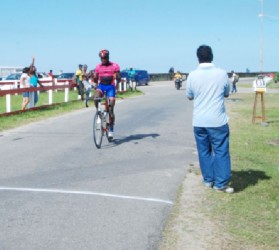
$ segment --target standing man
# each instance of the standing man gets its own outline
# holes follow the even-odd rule
[[[79,68],[76,72],[75,74],[77,87],[78,89],[78,93],[81,97],[81,100],[84,100],[84,87],[82,83],[83,67],[83,65],[79,64]]]
[[[237,91],[236,86],[237,78],[236,80],[236,75],[234,71],[231,71],[231,77],[232,87],[231,94],[234,93],[238,92]]]
[[[190,73],[187,80],[186,94],[189,100],[194,100],[193,119],[194,134],[197,146],[200,166],[203,178],[203,182],[206,187],[213,187],[216,191],[220,191],[228,193],[233,193],[234,189],[228,186],[231,175],[231,163],[229,149],[229,133],[228,118],[225,109],[224,98],[229,96],[230,87],[227,73],[223,70],[217,67],[212,63],[213,58],[212,48],[206,45],[202,45],[197,50],[197,55],[199,63],[198,68]]]
[[[118,84],[121,80],[120,73],[120,68],[118,64],[109,61],[109,51],[107,50],[102,50],[99,52],[99,56],[101,60],[101,63],[96,66],[94,77],[94,82],[98,85],[96,90],[94,94],[94,98],[98,98],[103,96],[105,91],[106,93],[107,98],[109,98],[109,121],[110,123],[108,136],[111,140],[113,137],[115,118],[114,111],[116,91]],[[97,107],[98,103],[96,100],[95,105],[97,109]],[[116,82],[116,87],[115,85]]]

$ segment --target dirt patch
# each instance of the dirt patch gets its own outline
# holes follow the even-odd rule
[[[279,146],[279,139],[274,139],[270,141],[269,140],[268,144],[274,146]]]
[[[181,187],[178,195],[177,202],[173,210],[164,232],[164,237],[162,242],[158,249],[161,250],[188,250],[196,249],[194,250],[203,249],[232,249],[230,246],[231,240],[226,233],[224,233],[220,227],[213,220],[210,215],[210,211],[207,212],[206,206],[208,197],[207,192],[213,192],[202,185],[202,178],[198,168],[192,167],[185,179]]]

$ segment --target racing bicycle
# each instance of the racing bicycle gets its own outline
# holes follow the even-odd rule
[[[114,139],[108,137],[109,127],[109,114],[108,110],[109,100],[106,96],[106,92],[103,97],[98,98],[94,98],[94,100],[98,102],[98,104],[96,112],[94,116],[93,123],[93,136],[94,142],[97,148],[99,149],[101,148],[103,136],[106,135],[108,141],[110,142]]]

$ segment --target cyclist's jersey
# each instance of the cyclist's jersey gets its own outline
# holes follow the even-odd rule
[[[105,85],[114,85],[115,81],[115,73],[121,70],[118,64],[117,63],[109,62],[108,65],[104,65],[101,63],[96,66],[96,68],[95,73],[98,74],[98,83],[104,84]]]

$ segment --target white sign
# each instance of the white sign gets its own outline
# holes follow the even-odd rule
[[[255,92],[266,92],[266,81],[265,83],[264,79],[260,78],[253,81],[253,87]]]

